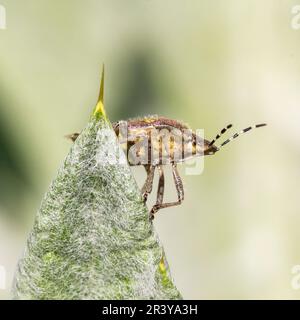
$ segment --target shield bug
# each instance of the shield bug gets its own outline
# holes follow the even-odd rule
[[[113,128],[120,141],[125,147],[130,165],[135,166],[143,165],[147,173],[147,177],[141,191],[145,203],[152,190],[155,170],[158,169],[159,177],[156,202],[150,212],[150,217],[153,219],[156,212],[161,209],[181,204],[184,199],[184,190],[181,178],[177,169],[177,164],[189,159],[200,156],[213,155],[227,144],[241,135],[255,128],[260,128],[267,124],[259,124],[248,127],[236,133],[218,145],[214,144],[233,126],[230,124],[225,127],[218,133],[214,139],[210,141],[202,138],[197,135],[185,124],[179,121],[163,117],[155,116],[146,116],[148,117],[132,119],[125,121],[119,121],[113,124]],[[172,170],[173,178],[177,193],[177,201],[163,203],[165,183],[163,165],[172,165]],[[68,136],[74,142],[79,135],[77,132]],[[188,144],[190,148],[185,148]]]

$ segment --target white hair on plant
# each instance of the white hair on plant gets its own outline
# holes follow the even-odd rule
[[[94,116],[75,142],[52,183],[41,204],[23,256],[18,265],[13,288],[13,298],[18,299],[177,299],[182,298],[172,281],[168,268],[162,268],[162,264],[165,259],[163,249],[149,219],[149,213],[143,202],[140,192],[128,164],[111,163],[105,151],[107,147],[118,149],[119,145],[114,133],[106,117]]]

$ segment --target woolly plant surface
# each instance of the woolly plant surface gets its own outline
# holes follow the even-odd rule
[[[141,194],[117,138],[105,113],[103,105],[103,75],[99,100],[90,121],[74,143],[43,199],[26,246],[24,254],[18,265],[13,286],[13,299],[180,299],[181,295],[173,284],[162,246],[149,219],[149,213],[142,200]]]

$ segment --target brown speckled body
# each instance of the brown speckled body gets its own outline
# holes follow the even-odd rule
[[[152,116],[142,118],[130,119],[126,121],[118,121],[112,125],[121,143],[126,151],[130,165],[157,165],[182,162],[197,155],[197,156],[209,154],[214,148],[214,146],[209,146],[210,142],[198,136],[185,124],[179,121],[163,117]]]

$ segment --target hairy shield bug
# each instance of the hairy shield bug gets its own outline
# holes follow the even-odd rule
[[[129,161],[129,164],[133,166],[143,165],[147,173],[147,177],[141,192],[146,203],[148,196],[152,191],[155,170],[157,167],[159,174],[159,178],[156,203],[152,208],[149,216],[153,219],[155,213],[161,209],[181,204],[184,198],[184,191],[182,181],[177,169],[177,164],[191,158],[199,156],[213,155],[217,152],[224,146],[241,135],[253,129],[265,126],[266,124],[259,124],[248,127],[236,133],[219,145],[214,144],[226,131],[232,127],[231,124],[223,128],[212,141],[207,140],[200,137],[193,133],[188,126],[179,121],[163,117],[155,116],[148,116],[143,118],[139,118],[113,123],[113,128],[119,139],[125,140],[125,148],[128,152],[127,156],[136,161]],[[177,201],[164,203],[163,202],[165,182],[163,166],[169,163],[172,167],[173,178],[177,192]],[[78,132],[67,136],[74,142],[80,134]],[[187,143],[191,146],[190,152],[185,152]],[[122,127],[125,128],[126,136],[120,132]]]

